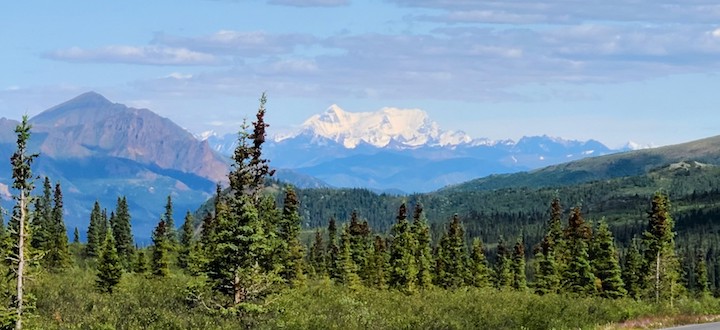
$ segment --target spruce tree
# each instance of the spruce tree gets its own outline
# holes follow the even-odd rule
[[[54,199],[54,205],[51,212],[50,221],[46,222],[48,228],[44,231],[47,236],[47,243],[43,245],[45,249],[45,255],[42,260],[46,267],[52,270],[62,269],[68,266],[70,262],[70,255],[68,247],[68,240],[66,228],[64,223],[63,210],[63,201],[61,188],[59,182],[55,186],[53,201]]]
[[[53,211],[52,196],[53,192],[51,183],[49,177],[45,176],[43,183],[43,190],[42,194],[39,198],[35,198],[34,211],[32,214],[32,221],[29,226],[32,232],[30,244],[33,249],[41,251],[51,250],[52,240],[52,221]]]
[[[211,223],[211,231],[203,235],[203,243],[207,261],[204,266],[205,271],[215,290],[229,298],[225,305],[232,308],[251,309],[257,308],[256,304],[263,299],[272,285],[282,280],[278,274],[283,266],[275,263],[278,245],[277,240],[278,215],[271,197],[264,197],[262,193],[265,177],[273,175],[274,171],[270,170],[268,162],[262,155],[262,145],[265,140],[265,130],[267,126],[264,121],[266,97],[263,93],[252,132],[248,132],[248,127],[245,123],[241,128],[233,157],[234,162],[229,177],[231,191],[225,203],[219,199],[214,218]]]
[[[30,203],[30,195],[34,187],[33,177],[31,167],[34,160],[38,155],[36,154],[28,154],[27,146],[31,133],[30,134],[31,125],[28,124],[28,116],[24,115],[20,124],[14,129],[17,136],[16,151],[11,155],[12,176],[13,182],[12,186],[17,192],[14,198],[17,202],[16,207],[17,213],[14,212],[14,220],[17,224],[16,237],[17,247],[15,258],[17,265],[15,271],[17,283],[17,290],[15,296],[15,300],[17,304],[15,308],[16,316],[16,329],[22,329],[22,318],[24,310],[24,282],[26,261],[26,243],[28,240],[26,229],[28,226],[28,206]]]
[[[643,269],[643,260],[638,244],[637,239],[634,238],[631,242],[625,255],[624,266],[622,272],[622,276],[628,296],[636,299],[640,298],[644,286],[645,278],[642,273]]]
[[[385,241],[379,236],[375,236],[373,251],[369,259],[369,273],[368,282],[369,286],[379,289],[387,289],[387,275],[389,264],[389,258]]]
[[[131,218],[126,198],[126,196],[118,197],[115,214],[111,213],[110,223],[116,246],[117,252],[123,266],[126,270],[131,269],[134,245],[131,229]]]
[[[595,279],[590,262],[588,242],[591,237],[591,230],[584,220],[579,207],[575,207],[570,216],[567,229],[565,231],[567,242],[568,251],[572,251],[563,274],[562,283],[562,287],[565,292],[581,295],[591,295],[596,292]]]
[[[99,221],[97,228],[97,233],[98,233],[96,254],[99,255],[100,248],[104,242],[104,236],[105,232],[109,229],[112,231],[109,221],[109,218],[107,213],[107,209],[102,209],[101,215]]]
[[[362,283],[358,273],[358,268],[352,256],[352,244],[350,236],[349,227],[345,226],[341,234],[340,247],[340,254],[338,262],[339,281],[352,289],[356,289],[360,287]]]
[[[311,270],[313,275],[318,278],[322,277],[327,275],[327,265],[325,249],[325,244],[323,241],[323,236],[320,230],[316,229],[313,243],[310,249],[308,257]]]
[[[408,293],[412,293],[416,291],[418,274],[416,262],[417,241],[415,240],[410,223],[407,220],[407,210],[404,202],[399,208],[395,223],[391,229],[391,235],[390,264],[389,281],[390,287],[398,289],[403,292]]]
[[[469,284],[479,288],[491,287],[491,276],[489,267],[485,256],[485,252],[481,240],[478,238],[474,238],[472,245],[472,249],[470,259],[470,279]]]
[[[650,278],[651,294],[654,298],[655,302],[659,303],[661,297],[669,299],[672,306],[673,299],[682,289],[679,282],[680,274],[679,262],[675,253],[674,233],[674,222],[670,214],[670,205],[668,197],[664,194],[659,192],[653,196],[651,203],[651,209],[648,213],[648,223],[646,231],[643,234],[643,245],[645,249],[644,270],[646,277]]]
[[[300,203],[294,189],[290,185],[286,189],[282,214],[278,228],[278,234],[282,248],[280,252],[281,261],[283,268],[281,275],[287,283],[302,282],[305,280],[303,257],[305,253],[302,245],[299,240],[299,235],[301,228],[301,218],[299,214],[299,209]]]
[[[78,245],[76,244],[80,244],[79,231],[77,227],[74,227],[73,236],[73,238],[72,243]]]
[[[464,285],[467,274],[467,254],[464,242],[464,231],[460,222],[459,215],[455,214],[440,242],[437,259],[437,264],[438,270],[436,280],[438,286],[445,288],[458,288]]]
[[[153,275],[161,277],[167,276],[169,269],[169,256],[170,242],[167,234],[168,228],[163,216],[152,233],[153,248],[152,246],[151,270]]]
[[[115,286],[120,282],[123,272],[123,268],[116,247],[113,236],[109,230],[106,233],[104,241],[100,250],[97,266],[97,273],[96,286],[101,292],[112,293]]]
[[[535,289],[535,293],[542,295],[552,293],[558,293],[560,286],[560,276],[553,247],[551,235],[546,235],[540,245],[540,249],[536,254],[535,263],[536,267],[535,272],[535,281],[534,285]]]
[[[347,230],[349,235],[351,252],[352,258],[357,268],[357,273],[363,281],[367,281],[369,274],[368,259],[372,252],[373,247],[370,235],[371,231],[367,221],[360,221],[357,211],[352,211],[350,222]]]
[[[511,287],[514,279],[512,272],[512,265],[511,254],[505,245],[504,239],[501,237],[497,245],[497,252],[495,266],[495,288],[502,290],[507,289]]]
[[[417,284],[420,289],[427,289],[431,287],[433,283],[433,268],[432,263],[433,259],[431,243],[430,230],[429,226],[423,212],[423,208],[421,204],[417,203],[414,208],[412,229],[415,240],[417,244],[417,251],[416,249],[415,254],[417,269]]]
[[[516,243],[513,250],[512,259],[511,271],[513,279],[511,287],[516,290],[523,291],[527,289],[527,281],[525,269],[526,264],[525,259],[524,245],[522,239],[519,239]]]
[[[330,217],[328,225],[328,241],[326,249],[327,262],[326,267],[330,278],[337,279],[341,279],[340,260],[340,249],[337,238],[337,231],[336,220],[332,217]]]
[[[591,257],[591,263],[594,275],[600,282],[599,295],[606,298],[619,298],[624,297],[627,293],[622,279],[622,275],[612,234],[607,224],[603,221],[599,225],[594,235],[590,253]]]
[[[171,195],[168,195],[164,213],[162,218],[165,222],[166,232],[165,234],[167,239],[168,247],[173,250],[177,248],[178,244],[178,237],[174,219],[173,216],[173,204]]]
[[[138,273],[139,274],[143,274],[147,272],[148,270],[147,260],[144,249],[139,249],[136,254],[136,259],[134,263],[134,272]]]
[[[695,292],[696,296],[701,297],[710,297],[710,289],[708,279],[708,274],[706,258],[706,254],[702,250],[698,250],[694,267],[695,287]]]
[[[190,211],[187,211],[184,220],[183,224],[181,228],[179,244],[178,266],[183,269],[188,269],[190,264],[190,254],[192,249],[194,232],[194,220],[192,215]]]

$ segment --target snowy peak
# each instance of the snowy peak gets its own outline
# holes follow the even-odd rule
[[[469,143],[473,140],[463,132],[445,131],[441,130],[436,122],[432,121],[424,111],[417,109],[402,109],[389,107],[383,108],[376,112],[348,112],[334,104],[329,107],[324,113],[315,115],[304,122],[301,131],[296,135],[308,135],[333,140],[347,148],[352,149],[363,143],[381,148],[390,146],[400,148],[412,148],[422,146],[452,146]]]

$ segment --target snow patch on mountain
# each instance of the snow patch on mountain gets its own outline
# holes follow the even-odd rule
[[[306,120],[296,134],[290,134],[275,138],[276,142],[304,135],[329,139],[341,144],[346,148],[352,149],[363,143],[380,148],[391,146],[401,148],[413,148],[423,146],[453,146],[472,143],[472,138],[462,131],[445,131],[440,129],[438,124],[430,119],[426,112],[419,109],[404,109],[389,107],[383,108],[376,112],[348,112],[333,103],[324,113],[315,115]]]

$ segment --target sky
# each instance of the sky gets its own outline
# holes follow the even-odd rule
[[[164,0],[142,1],[51,0],[47,1],[8,1],[0,9],[0,116],[17,119],[24,114],[33,115],[87,91],[97,91],[112,101],[152,110],[195,133],[212,130],[222,133],[236,132],[243,118],[252,118],[262,91],[268,95],[266,120],[276,132],[298,127],[305,119],[335,104],[350,112],[376,111],[384,107],[423,109],[446,130],[461,130],[476,138],[517,139],[526,135],[546,135],[579,140],[595,139],[615,148],[629,142],[658,146],[679,143],[720,134],[720,4],[715,0],[497,0]]]

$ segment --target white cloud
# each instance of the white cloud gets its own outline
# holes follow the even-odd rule
[[[112,45],[99,48],[91,49],[86,49],[78,47],[74,47],[58,50],[45,54],[45,57],[56,60],[75,62],[93,62],[116,63],[151,65],[218,65],[223,61],[219,58],[210,54],[194,51],[184,48],[175,48],[160,46],[138,46]]]
[[[718,29],[713,30],[711,33],[713,37],[720,38],[720,28],[716,28]]]

